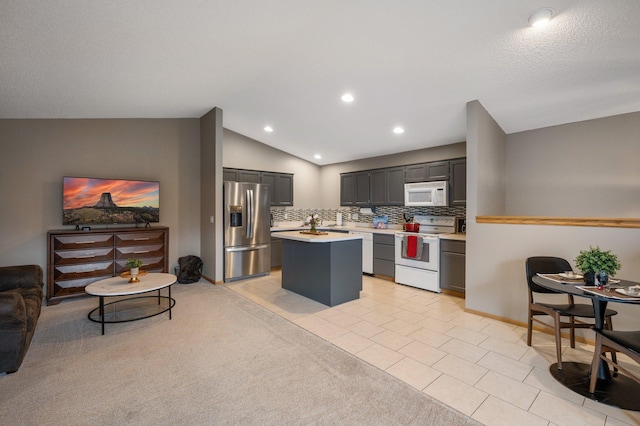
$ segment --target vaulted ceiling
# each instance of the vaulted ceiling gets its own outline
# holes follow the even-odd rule
[[[639,0],[402,0],[217,0],[38,0],[20,1],[0,0],[0,118],[198,118],[215,106],[224,110],[224,127],[320,165],[464,141],[466,136],[465,103],[477,98],[507,133],[631,112],[640,111],[640,5]],[[545,28],[529,27],[528,16],[539,7],[551,7],[555,15]],[[345,104],[340,98],[348,91],[356,100]],[[395,126],[404,127],[404,134],[392,133]],[[267,125],[274,129],[270,134],[263,130]]]

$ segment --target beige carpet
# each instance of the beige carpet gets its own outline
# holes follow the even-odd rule
[[[76,299],[44,307],[31,347],[18,373],[0,376],[0,423],[8,425],[277,425],[469,425],[478,423],[391,376],[223,287],[200,283],[173,286],[173,295],[177,302],[171,321],[166,314],[140,321],[106,326],[106,336],[100,336],[100,325],[87,320],[86,314],[98,304],[95,298]]]

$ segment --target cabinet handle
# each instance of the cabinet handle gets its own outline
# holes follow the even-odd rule
[[[78,241],[80,242],[75,242],[76,245],[85,244],[92,244],[96,242],[97,241]]]
[[[85,256],[78,256],[75,258],[80,259],[94,258],[97,256],[93,255],[87,255]]]
[[[134,251],[133,254],[140,254],[149,253],[148,249],[147,251]]]
[[[145,241],[151,239],[147,237],[142,237],[140,238],[135,238],[132,240],[137,241]]]

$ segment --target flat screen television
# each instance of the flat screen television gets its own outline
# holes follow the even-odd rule
[[[159,182],[135,180],[75,177],[63,177],[63,225],[113,224],[145,224],[159,222]]]

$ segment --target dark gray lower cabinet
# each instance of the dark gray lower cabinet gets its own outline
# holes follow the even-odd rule
[[[282,239],[280,238],[271,237],[271,268],[276,268],[281,267],[282,263]]]
[[[383,234],[373,233],[373,273],[376,275],[385,275],[393,278],[395,275],[395,246],[394,235],[390,234]]]
[[[304,242],[287,239],[283,239],[282,248],[282,288],[299,294],[328,306],[333,306],[359,298],[362,287],[362,240],[342,240],[330,242]]]
[[[466,241],[440,239],[440,283],[441,289],[453,291],[461,293],[465,293],[465,259]]]

